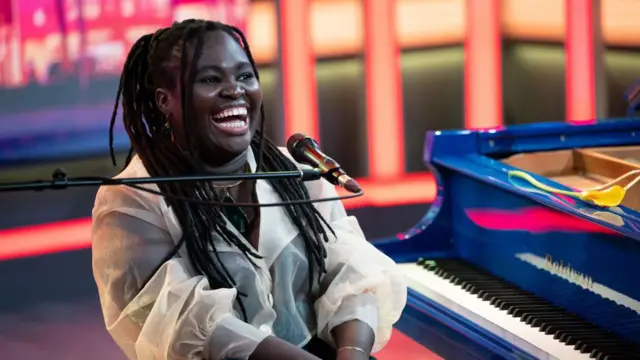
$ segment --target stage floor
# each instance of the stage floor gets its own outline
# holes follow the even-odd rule
[[[0,314],[0,348],[3,360],[87,360],[125,360],[124,356],[112,341],[104,327],[97,299],[93,298],[58,304],[40,305],[9,314]],[[442,359],[399,331],[395,330],[390,343],[375,356],[380,360],[427,360]]]

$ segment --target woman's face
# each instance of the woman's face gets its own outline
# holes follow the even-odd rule
[[[196,141],[202,159],[208,166],[220,166],[247,150],[260,122],[260,108],[262,104],[262,94],[260,85],[244,50],[235,39],[224,31],[210,31],[205,34],[203,40],[202,54],[197,63],[195,82],[193,88],[192,118],[189,119],[196,131],[189,133],[189,139],[185,135],[184,119],[182,115],[181,96],[179,86],[172,90],[158,89],[156,93],[156,99],[160,108],[166,114],[170,114],[169,118],[174,131],[176,141],[186,149],[190,141]]]

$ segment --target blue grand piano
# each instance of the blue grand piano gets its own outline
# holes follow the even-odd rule
[[[640,184],[629,189],[622,204],[616,207],[602,207],[580,200],[543,191],[508,175],[511,170],[523,170],[543,184],[566,190],[591,188],[608,182],[631,170],[640,170],[640,120],[620,119],[581,125],[554,123],[510,127],[502,130],[480,131],[436,131],[427,134],[424,158],[437,180],[437,197],[428,212],[415,227],[394,238],[376,242],[376,246],[394,259],[405,273],[410,290],[407,307],[398,328],[446,359],[640,359],[640,279],[635,278],[640,274]]]

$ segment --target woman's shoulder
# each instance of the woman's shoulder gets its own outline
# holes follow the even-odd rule
[[[160,213],[161,198],[157,195],[130,187],[122,185],[108,185],[99,187],[97,192],[93,210],[93,217],[105,212],[125,209],[129,212],[137,210],[142,210],[156,213]],[[137,156],[134,156],[130,163],[120,173],[113,177],[113,179],[130,178],[139,178],[150,177],[141,161]],[[159,191],[157,186],[153,184],[147,185],[140,185],[154,191]]]

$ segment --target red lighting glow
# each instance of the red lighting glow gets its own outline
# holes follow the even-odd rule
[[[566,0],[566,37],[565,41],[566,63],[566,119],[573,122],[592,121],[596,116],[595,60],[594,53],[593,2],[582,0]]]

